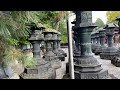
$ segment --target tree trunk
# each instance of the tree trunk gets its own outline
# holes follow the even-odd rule
[[[56,24],[56,30],[59,31],[59,26],[60,22],[59,20]]]

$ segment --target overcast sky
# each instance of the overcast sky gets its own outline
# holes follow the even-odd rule
[[[107,11],[92,11],[92,18],[93,24],[95,22],[97,18],[103,19],[101,20],[106,24],[107,19],[106,14]]]

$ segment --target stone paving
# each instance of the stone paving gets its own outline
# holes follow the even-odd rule
[[[56,72],[57,75],[55,76],[57,76],[56,79],[62,79],[63,77],[66,73],[66,64],[68,61],[68,56],[69,58],[68,52],[68,48],[62,48],[62,51],[63,49],[66,54],[67,52],[67,57],[65,57],[65,61],[62,61],[62,65],[61,68],[57,69]]]
[[[111,65],[111,60],[100,59],[100,56],[98,56],[94,55],[102,65],[103,68],[106,69],[107,69],[109,74],[112,79],[120,79],[120,67],[117,67],[112,64]]]
[[[94,57],[96,57],[101,64],[102,64],[102,68],[105,69],[107,69],[109,74],[109,78],[107,79],[120,79],[120,67],[117,67],[110,63],[112,62],[110,60],[100,59],[100,56],[98,55],[94,55],[93,53]],[[68,48],[63,48],[63,49],[67,54],[66,60],[62,62],[62,67],[57,71],[58,77],[55,79],[62,79],[62,76],[65,75],[66,68],[66,64],[68,61],[68,56],[69,58],[68,52]],[[62,72],[61,73],[61,71],[62,71]]]

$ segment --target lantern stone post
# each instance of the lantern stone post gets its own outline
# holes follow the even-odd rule
[[[107,41],[108,47],[106,49],[105,48],[101,54],[100,52],[100,57],[101,59],[112,60],[115,55],[116,57],[117,50],[114,46],[113,48],[113,33],[114,35],[113,31],[114,33],[114,28],[118,26],[114,23],[113,22],[109,23],[107,26],[106,24],[105,30],[106,28]]]
[[[96,48],[96,39],[95,32],[92,32],[91,35],[93,39],[93,43],[91,45],[92,52],[94,53],[94,52]]]
[[[105,29],[101,28],[99,28],[99,35],[100,41],[99,39],[100,45],[100,47],[96,48],[95,55],[98,55],[103,52],[104,49],[106,49],[105,42],[104,44],[105,33]]]
[[[101,66],[101,65],[93,55],[91,49],[91,33],[94,27],[95,29],[96,25],[92,23],[92,11],[76,11],[76,14],[81,15],[78,17],[82,17],[79,19],[82,21],[78,22],[78,26],[74,27],[79,31],[80,40],[81,54],[79,58],[80,59],[75,60],[74,66],[75,70],[75,79],[104,79],[108,78],[108,71],[103,69]],[[77,22],[77,19],[76,20]]]
[[[54,31],[53,33],[51,30],[47,30],[43,32],[44,34],[44,36],[45,40],[44,38],[46,45],[46,53],[44,57],[45,57],[45,61],[49,61],[49,62],[52,66],[52,68],[56,69],[54,70],[61,68],[61,62],[55,54],[53,53],[52,44],[54,40],[53,35]]]
[[[34,59],[35,57],[36,63],[35,67],[27,68],[26,67],[24,73],[23,73],[19,76],[23,79],[55,79],[55,70],[54,70],[49,62],[44,60],[45,59],[41,58],[41,52],[40,54],[41,48],[40,50],[40,45],[43,40],[43,38],[44,38],[42,34],[42,30],[43,30],[46,28],[42,26],[42,23],[40,27],[36,27],[38,26],[34,23],[32,23],[30,24],[31,30],[31,34],[30,38],[27,38],[29,39],[27,40],[31,42],[33,47],[33,52],[32,50],[33,54]]]
[[[56,55],[58,58],[59,59],[62,61],[65,61],[65,55],[64,54],[59,52],[57,44],[58,39],[59,41],[58,36],[59,32],[55,31],[54,33],[53,31],[53,53],[56,54]]]
[[[57,48],[59,53],[63,56],[64,56],[64,58],[62,58],[62,61],[65,61],[65,57],[66,57],[67,57],[67,53],[64,52],[61,48],[61,36],[60,38],[61,34],[62,33],[58,33],[57,36]]]

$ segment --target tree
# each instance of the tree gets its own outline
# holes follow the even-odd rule
[[[104,22],[99,18],[97,18],[96,22],[95,22],[98,27],[103,27],[104,26]]]
[[[67,29],[66,20],[62,21],[61,20],[59,27],[59,31],[61,34],[61,43],[68,43],[68,39],[66,38],[68,38]]]
[[[66,13],[67,15],[66,11],[0,11],[0,35],[1,35],[6,39],[7,39],[10,44],[15,45],[19,45],[19,43],[28,44],[26,41],[26,40],[29,36],[29,34],[30,30],[29,29],[27,25],[26,27],[26,24],[32,22],[37,23],[39,22],[45,25],[46,27],[55,29],[59,30],[61,26],[60,23],[61,22],[65,19]]]
[[[116,19],[117,16],[120,16],[120,11],[107,11],[106,15],[107,17],[107,23],[108,23]]]

